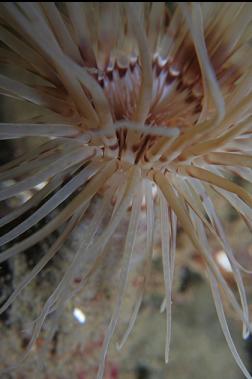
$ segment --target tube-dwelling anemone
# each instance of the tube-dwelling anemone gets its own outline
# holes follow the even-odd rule
[[[0,226],[5,228],[0,237],[0,244],[7,247],[0,255],[0,262],[4,262],[43,240],[60,227],[64,228],[60,236],[2,306],[1,312],[5,311],[18,295],[55,255],[74,228],[85,216],[93,198],[98,194],[102,195],[102,203],[83,233],[83,241],[59,284],[52,292],[35,323],[28,351],[36,339],[48,314],[62,305],[70,295],[68,287],[78,266],[91,254],[91,263],[83,270],[80,286],[84,284],[102,258],[104,249],[111,241],[122,219],[129,215],[128,227],[126,231],[117,300],[105,336],[97,379],[102,379],[107,351],[118,322],[126,288],[130,264],[138,236],[142,203],[144,203],[145,259],[143,276],[148,277],[153,246],[156,220],[160,218],[160,229],[165,289],[165,305],[167,318],[166,361],[168,360],[171,331],[171,296],[175,257],[177,220],[188,235],[197,251],[201,253],[206,264],[214,300],[224,335],[237,363],[247,378],[251,377],[238,355],[230,335],[222,302],[223,295],[243,321],[243,336],[247,336],[251,330],[245,290],[241,273],[246,270],[236,260],[210,196],[212,188],[239,212],[248,225],[252,226],[252,196],[238,184],[230,179],[234,174],[252,182],[251,127],[252,100],[251,77],[252,6],[248,3],[179,3],[171,12],[164,3],[2,3],[0,15],[0,62],[8,67],[7,74],[0,74],[0,88],[3,95],[33,103],[36,111],[31,118],[0,124],[0,138],[46,137],[46,141],[38,147],[13,160],[0,168],[0,182],[12,179],[14,184],[0,189],[0,200],[5,201],[40,184],[45,183],[30,199],[1,218]],[[209,235],[215,238],[228,257],[239,294],[239,298],[228,286],[213,256],[209,243]],[[124,340],[132,328],[141,303],[145,282],[143,280]],[[58,212],[44,226],[34,233],[25,233],[57,208]],[[100,226],[105,218],[109,220],[101,230]]]

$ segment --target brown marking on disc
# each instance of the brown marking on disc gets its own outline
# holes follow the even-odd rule
[[[107,70],[106,75],[108,79],[110,82],[113,81],[113,70]]]
[[[128,70],[128,68],[126,68],[118,67],[118,70],[119,76],[121,79],[124,78]]]
[[[115,151],[118,147],[118,143],[117,142],[113,145],[109,146],[110,150]]]

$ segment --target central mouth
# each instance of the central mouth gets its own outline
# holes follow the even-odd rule
[[[174,142],[178,136],[183,136],[189,129],[196,128],[199,121],[202,121],[202,116],[206,119],[212,114],[211,104],[203,116],[203,97],[204,92],[201,72],[193,45],[189,45],[183,52],[178,52],[172,57],[164,59],[156,53],[152,60],[151,78],[152,83],[150,104],[146,119],[140,121],[136,119],[135,114],[139,97],[141,93],[142,69],[141,63],[133,54],[129,58],[123,57],[109,62],[104,69],[90,68],[89,72],[96,80],[104,92],[111,112],[113,123],[112,127],[116,133],[110,138],[109,134],[102,136],[108,140],[109,150],[104,154],[116,158],[123,162],[131,164],[139,164],[144,168],[150,168],[154,165],[159,166],[166,165],[175,160],[182,160],[182,149],[178,150]],[[234,67],[227,68],[224,83],[228,88],[231,84],[229,72],[234,72]],[[237,79],[238,71],[235,76]]]
[[[164,59],[160,56],[156,54],[152,60],[152,79],[153,79],[150,109],[146,121],[146,125],[161,125],[169,127],[176,122],[182,128],[189,124],[195,123],[202,108],[203,89],[202,87],[200,71],[198,64],[193,66],[179,62],[180,57],[176,58],[177,62],[170,59]],[[130,58],[127,62],[118,60],[113,63],[110,63],[103,73],[97,73],[96,78],[102,87],[109,101],[114,120],[119,120],[126,119],[131,120],[135,109],[138,95],[140,91],[141,79],[141,65],[138,59],[134,58]],[[191,46],[191,55],[195,55],[193,48]],[[183,122],[186,117],[187,123]],[[190,48],[188,54],[190,56]]]

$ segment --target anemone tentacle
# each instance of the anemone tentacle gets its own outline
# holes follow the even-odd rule
[[[0,218],[0,245],[4,249],[0,254],[0,263],[13,258],[50,236],[56,229],[63,228],[62,233],[43,257],[20,282],[9,297],[0,307],[0,313],[5,311],[59,250],[78,224],[88,225],[83,235],[83,241],[66,272],[44,305],[34,324],[33,332],[28,348],[29,352],[49,314],[62,307],[71,296],[82,288],[104,258],[104,252],[124,219],[128,218],[128,228],[125,235],[117,300],[104,341],[97,378],[102,379],[108,347],[118,324],[133,253],[139,238],[137,231],[141,229],[145,243],[145,256],[142,269],[143,281],[137,292],[135,303],[129,316],[128,325],[117,347],[122,347],[131,331],[139,311],[150,269],[156,234],[155,227],[159,221],[165,292],[163,307],[166,311],[167,329],[165,360],[168,361],[171,332],[171,300],[175,261],[177,220],[189,237],[194,247],[201,253],[206,266],[217,311],[225,337],[237,363],[247,378],[252,378],[241,361],[230,335],[222,302],[221,291],[243,322],[243,337],[252,331],[242,272],[251,273],[236,258],[211,198],[212,189],[233,206],[252,231],[252,194],[233,180],[234,175],[252,183],[252,94],[251,90],[252,66],[252,9],[250,3],[180,3],[172,10],[164,3],[9,3],[0,3],[0,61],[2,72],[0,76],[0,93],[8,99],[11,107],[16,101],[24,101],[32,111],[26,116],[10,114],[0,125],[0,140],[41,139],[41,143],[31,151],[27,151],[0,167],[0,203],[5,204],[29,190],[30,198],[15,209],[11,209]],[[231,289],[212,256],[208,232],[224,250],[230,263],[238,294]],[[83,267],[79,286],[72,292],[70,284],[74,274],[79,267]],[[87,215],[97,199],[102,199],[101,209],[90,219]],[[33,226],[42,221],[47,222],[39,230],[33,231]]]

